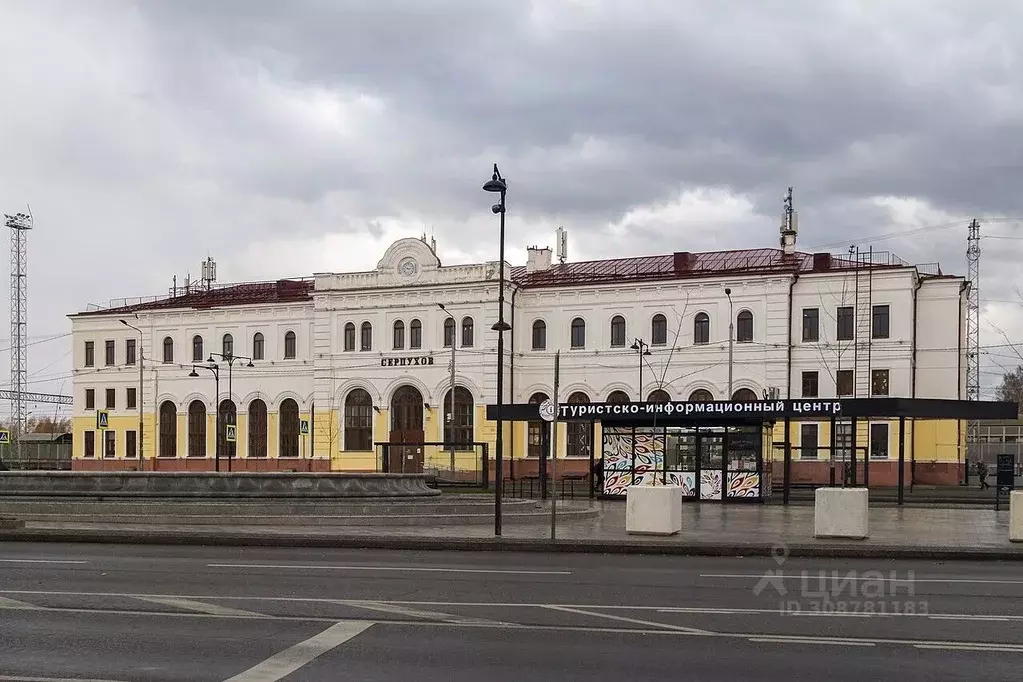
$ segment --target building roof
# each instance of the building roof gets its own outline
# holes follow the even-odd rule
[[[776,248],[751,249],[705,252],[676,252],[671,254],[553,264],[549,268],[528,272],[526,266],[514,266],[511,270],[512,281],[524,287],[555,287],[681,279],[743,274],[760,275],[839,271],[857,268],[884,269],[913,267],[889,252],[873,251],[850,256],[800,252],[789,255]],[[315,282],[310,279],[286,279],[274,281],[227,285],[206,289],[193,289],[186,293],[144,300],[81,312],[73,316],[112,315],[148,311],[178,309],[207,309],[233,306],[311,301]],[[936,263],[914,266],[926,274],[943,276]]]

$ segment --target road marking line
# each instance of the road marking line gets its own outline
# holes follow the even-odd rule
[[[77,565],[88,564],[88,561],[80,560],[52,560],[30,559],[0,559],[0,563],[15,563],[38,564],[70,564]],[[6,679],[1,677],[0,677],[0,679]]]
[[[953,614],[943,615],[934,615],[928,616],[929,619],[936,620],[950,620],[981,621],[1006,622],[1023,618],[1019,616],[1001,616],[969,615],[957,615]]]
[[[604,618],[624,622],[628,622],[641,625],[663,628],[695,635],[711,635],[716,633],[706,630],[643,620],[607,614],[590,612],[585,610],[568,607],[551,605],[547,605],[543,608],[599,618]]]
[[[851,581],[917,583],[959,583],[982,584],[1023,584],[1023,580],[994,579],[946,578],[884,578],[858,577],[843,575],[829,575],[822,573],[815,575],[811,571],[804,574],[779,574],[771,573],[770,577],[789,579],[801,579],[820,582],[825,580],[834,581]],[[751,579],[762,579],[768,574],[700,574],[700,578]]]
[[[748,640],[752,642],[767,643],[817,644],[852,646],[875,647],[876,643],[851,640],[806,638],[787,636],[761,636],[759,637],[749,637]]]
[[[965,644],[943,643],[941,644],[913,644],[914,648],[936,650],[950,650],[982,652],[1023,653],[1023,646],[1011,645],[987,644],[975,644],[971,645]]]
[[[285,677],[324,654],[359,635],[375,623],[370,622],[356,621],[341,621],[322,632],[308,639],[274,655],[246,671],[228,679],[226,682],[275,682]]]
[[[25,602],[12,599],[0,596],[0,608],[6,609],[25,610],[41,610],[44,608],[39,606]]]
[[[239,564],[216,563],[207,565],[208,568],[247,568],[270,569],[296,569],[370,571],[425,572],[496,574],[523,575],[572,575],[571,571],[510,570],[488,569],[471,569],[428,567],[397,567],[361,566],[307,565]]]
[[[502,624],[495,621],[478,618],[465,617],[434,611],[414,609],[406,606],[377,601],[355,600],[337,600],[336,603],[370,610],[416,618],[435,620],[451,623],[475,623]]]
[[[213,615],[236,616],[251,618],[266,618],[266,615],[244,610],[235,609],[214,604],[206,603],[189,599],[172,597],[135,597],[139,600],[195,612]]]
[[[119,682],[112,680],[91,679],[77,678],[52,678],[40,677],[12,676],[0,675],[0,680],[10,682]]]

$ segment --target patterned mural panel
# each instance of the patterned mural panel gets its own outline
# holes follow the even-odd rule
[[[610,496],[622,496],[626,495],[627,489],[632,483],[633,476],[631,470],[613,470],[605,469],[604,473],[603,494]]]
[[[603,431],[602,443],[603,469],[608,470],[622,470],[631,468],[632,446],[632,428],[625,429],[605,427]]]
[[[695,472],[680,472],[668,471],[666,474],[666,482],[670,485],[677,485],[682,487],[682,494],[686,497],[694,497],[696,493]]]
[[[665,441],[663,430],[637,428],[635,438],[635,459],[634,464],[637,470],[643,470],[662,469],[664,465]]]
[[[759,496],[760,492],[760,474],[753,472],[729,472],[727,476],[727,484],[726,497],[750,497],[755,498]]]
[[[721,499],[722,495],[722,472],[719,470],[709,470],[707,471],[701,471],[700,482],[700,499]]]

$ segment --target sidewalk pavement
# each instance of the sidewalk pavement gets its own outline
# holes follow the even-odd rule
[[[697,504],[683,505],[683,530],[679,535],[668,537],[636,536],[625,533],[625,503],[616,501],[599,503],[604,509],[599,518],[559,523],[556,541],[551,541],[549,523],[505,523],[501,538],[494,537],[492,525],[443,525],[351,527],[134,525],[63,522],[28,522],[22,530],[0,530],[0,541],[69,542],[194,545],[383,548],[423,550],[514,551],[544,551],[725,556],[771,556],[783,552],[790,556],[953,560],[976,559],[1023,560],[1023,547],[1008,540],[1009,511],[953,508],[871,508],[868,540],[817,539],[813,538],[813,508],[800,506]]]

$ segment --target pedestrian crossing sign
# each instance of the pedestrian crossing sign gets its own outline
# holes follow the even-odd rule
[[[309,420],[300,420],[300,431],[301,435],[309,435]]]
[[[0,430],[0,444],[10,444],[10,431],[5,429]]]
[[[227,442],[236,442],[236,426],[232,424],[227,424],[225,438]]]
[[[109,428],[109,415],[108,411],[102,410],[104,411],[97,411],[97,428],[101,430]]]

